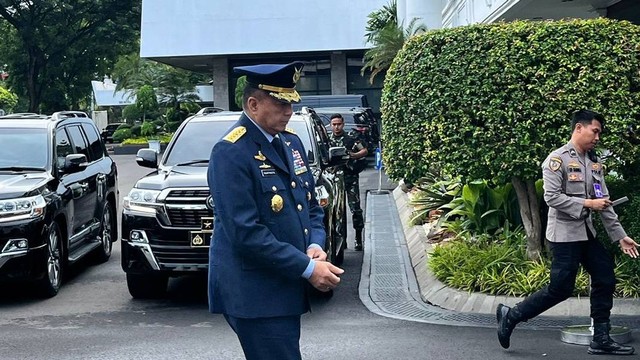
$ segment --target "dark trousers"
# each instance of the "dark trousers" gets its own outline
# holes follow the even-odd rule
[[[225,318],[238,337],[247,360],[301,360],[301,356],[299,344],[300,336],[300,316],[295,316],[264,318],[254,318],[250,319],[233,317],[225,314]]]
[[[359,230],[364,228],[363,211],[361,207],[359,184],[359,174],[348,173],[345,171],[344,177],[345,185],[345,189],[347,194],[347,198],[349,207],[352,214],[352,222],[354,230]]]
[[[571,296],[573,292],[579,264],[582,264],[591,277],[591,291],[590,295],[591,317],[597,323],[608,322],[613,303],[613,294],[615,287],[614,263],[611,256],[601,243],[597,240],[587,231],[589,235],[589,241],[560,243],[548,242],[553,256],[551,268],[551,277],[549,285],[526,298],[516,306],[521,316],[521,321],[525,321],[534,317],[545,311]]]

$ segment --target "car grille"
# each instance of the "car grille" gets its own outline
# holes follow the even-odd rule
[[[171,190],[165,200],[167,215],[172,227],[199,229],[201,226],[201,217],[212,217],[214,212],[206,207],[206,199],[209,195],[209,190],[205,188],[201,189],[181,189]]]
[[[189,246],[189,242],[186,237],[183,242],[184,246],[167,246],[154,244],[154,241],[151,242],[152,251],[160,265],[204,265],[208,264],[209,255],[208,257],[209,248],[192,248]]]

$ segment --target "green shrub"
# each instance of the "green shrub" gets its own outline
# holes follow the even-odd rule
[[[161,131],[165,131],[165,121],[161,119],[156,119],[158,120],[154,120],[153,123],[154,124],[156,128],[156,132]]]
[[[627,22],[601,18],[587,20],[526,22],[520,21],[435,30],[409,39],[396,57],[386,77],[382,98],[383,139],[385,146],[384,159],[388,175],[392,178],[413,181],[423,176],[433,167],[470,179],[487,179],[499,184],[511,182],[512,177],[532,181],[540,178],[540,165],[550,151],[567,142],[570,133],[569,118],[572,112],[581,108],[590,108],[603,114],[607,120],[607,136],[602,137],[603,147],[614,152],[607,165],[623,174],[627,164],[637,163],[640,156],[640,146],[635,146],[623,135],[640,115],[640,27]]]
[[[140,135],[143,136],[151,136],[155,134],[156,132],[156,127],[154,123],[149,121],[145,121],[141,126]]]
[[[122,142],[126,139],[130,138],[132,136],[131,129],[127,128],[121,128],[119,127],[113,134],[113,141],[116,142]]]
[[[122,114],[123,118],[127,120],[127,122],[132,123],[136,121],[141,120],[144,112],[134,104],[132,104],[124,107]]]
[[[526,258],[524,235],[521,230],[506,234],[502,233],[488,240],[487,235],[474,238],[463,236],[452,242],[437,246],[429,256],[429,261],[428,265],[435,276],[441,281],[449,286],[472,292],[481,292],[494,295],[519,296],[527,296],[547,285],[550,279],[550,262],[547,258],[540,261],[531,261]],[[617,281],[615,295],[619,297],[640,297],[640,285],[637,280],[637,275],[640,271],[640,262],[625,256],[616,260],[616,271]],[[576,280],[574,296],[588,296],[590,289],[589,274],[581,267]]]
[[[141,125],[134,125],[130,128],[132,137],[137,137],[141,136]]]
[[[2,109],[6,111],[4,112],[10,113],[18,103],[18,97],[14,94],[7,90],[1,86],[0,87],[0,109]]]

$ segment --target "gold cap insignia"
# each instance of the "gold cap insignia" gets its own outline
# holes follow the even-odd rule
[[[299,80],[301,77],[302,67],[298,68],[296,67],[294,70],[293,79],[292,79],[294,84],[296,84]]]
[[[549,168],[553,171],[557,171],[560,167],[562,163],[562,162],[561,158],[557,157],[554,157],[550,159],[549,164]]]
[[[279,212],[282,210],[284,203],[283,199],[279,194],[278,196],[277,194],[273,196],[271,200],[271,209],[275,212]]]
[[[265,161],[266,159],[266,157],[260,152],[262,151],[258,151],[258,154],[254,156],[254,159],[261,161]]]
[[[230,143],[234,143],[243,136],[246,132],[246,128],[244,126],[240,126],[235,128],[226,135],[223,139],[224,140],[230,142]]]

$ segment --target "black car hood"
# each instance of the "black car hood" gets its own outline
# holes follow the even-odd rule
[[[30,196],[33,192],[35,190],[46,184],[51,177],[48,173],[44,172],[32,173],[18,173],[0,172],[0,199],[9,199]]]
[[[195,166],[176,166],[168,168],[163,168],[151,173],[138,181],[135,187],[140,189],[157,190],[162,190],[167,188],[188,187],[208,187],[207,176],[207,166],[197,165]]]

